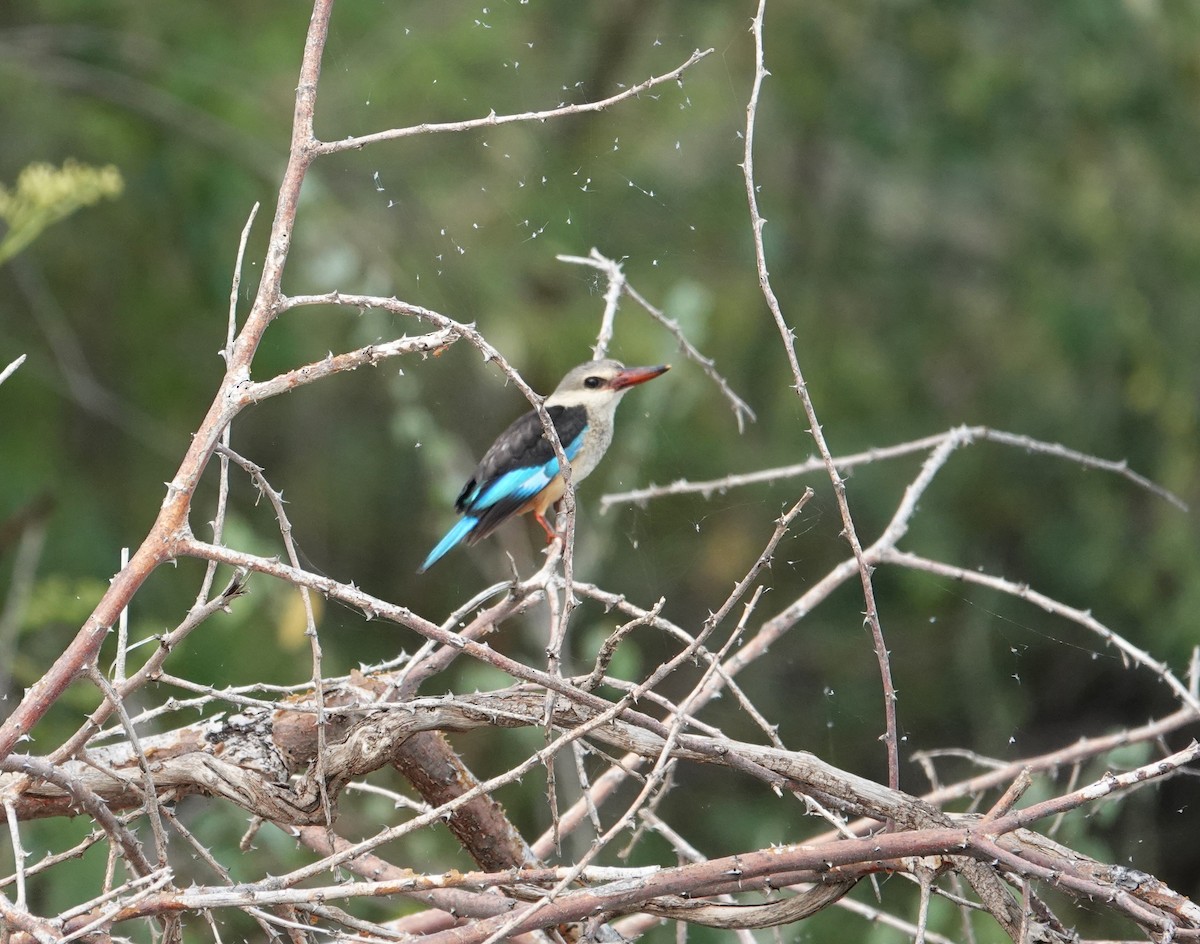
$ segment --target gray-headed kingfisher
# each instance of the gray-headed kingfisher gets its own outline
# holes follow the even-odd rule
[[[536,410],[530,410],[511,424],[491,445],[457,498],[454,508],[463,516],[429,554],[417,572],[421,574],[464,539],[469,546],[486,537],[511,517],[531,511],[551,542],[556,535],[544,514],[564,496],[565,485],[557,458]],[[616,407],[628,389],[665,373],[670,365],[628,368],[614,360],[597,360],[571,369],[544,403],[570,465],[572,483],[576,485],[595,469],[611,442]]]

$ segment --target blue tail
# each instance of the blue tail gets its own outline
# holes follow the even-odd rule
[[[460,520],[441,540],[431,551],[416,573],[420,574],[424,572],[471,533],[480,518],[468,515]]]

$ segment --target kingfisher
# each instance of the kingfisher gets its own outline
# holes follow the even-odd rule
[[[551,543],[557,535],[544,516],[566,493],[557,456],[536,410],[530,410],[512,423],[491,445],[455,501],[455,509],[463,517],[428,554],[418,573],[424,572],[464,539],[469,546],[490,535],[506,520],[531,511]],[[590,361],[571,369],[544,403],[570,465],[572,483],[576,485],[594,470],[612,441],[615,410],[628,389],[666,373],[670,365],[627,367],[614,359]]]

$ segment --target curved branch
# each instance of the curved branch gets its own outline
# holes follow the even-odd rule
[[[316,154],[330,154],[363,148],[371,144],[419,135],[449,132],[460,132],[521,122],[542,122],[566,116],[600,112],[627,99],[634,98],[654,87],[677,79],[693,65],[714,52],[713,48],[702,50],[696,49],[685,62],[668,72],[648,79],[609,97],[595,102],[566,105],[544,110],[502,115],[493,112],[481,118],[450,122],[425,123],[411,127],[395,129],[316,144]]]

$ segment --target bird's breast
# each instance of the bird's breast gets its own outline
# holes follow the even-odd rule
[[[612,426],[608,424],[598,426],[590,425],[579,452],[571,463],[573,481],[576,485],[596,468],[611,442],[612,438]]]

